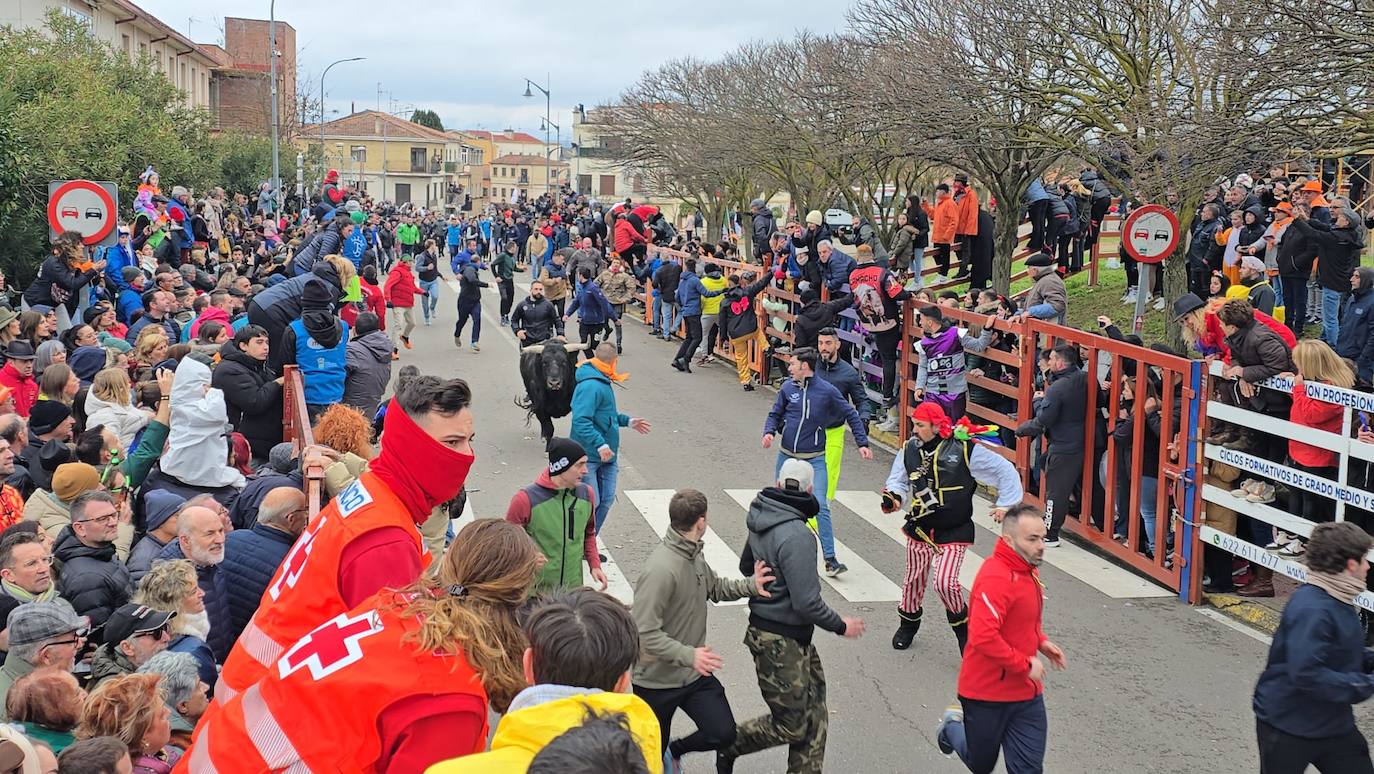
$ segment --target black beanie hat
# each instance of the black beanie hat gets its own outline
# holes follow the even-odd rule
[[[333,302],[333,297],[323,280],[312,279],[305,284],[302,295],[302,309],[331,309]]]
[[[31,410],[29,422],[30,429],[37,435],[48,433],[55,429],[71,415],[71,409],[61,402],[49,400],[40,400],[35,403]]]
[[[551,439],[547,447],[549,463],[548,471],[551,476],[558,475],[579,461],[587,456],[581,444],[570,439],[556,437]]]

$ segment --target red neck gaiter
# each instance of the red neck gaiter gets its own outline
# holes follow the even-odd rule
[[[405,505],[417,524],[428,519],[433,509],[455,497],[463,486],[476,457],[457,452],[433,439],[411,419],[393,398],[387,408],[381,451],[369,464],[369,470],[378,476]]]

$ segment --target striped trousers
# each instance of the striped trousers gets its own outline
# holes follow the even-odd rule
[[[910,613],[920,610],[933,564],[935,590],[945,607],[952,612],[961,612],[967,607],[959,576],[969,543],[954,543],[941,545],[938,550],[928,542],[915,540],[908,537],[906,573],[902,590],[901,609]]]

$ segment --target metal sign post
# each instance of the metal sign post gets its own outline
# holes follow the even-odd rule
[[[1133,329],[1138,335],[1143,328],[1143,323],[1149,291],[1153,286],[1154,265],[1163,261],[1177,247],[1180,236],[1180,225],[1174,213],[1166,207],[1156,204],[1149,204],[1134,209],[1123,223],[1121,234],[1122,246],[1126,253],[1140,264],[1140,274],[1137,286],[1137,295]]]

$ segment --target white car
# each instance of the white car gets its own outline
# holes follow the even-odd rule
[[[824,223],[834,231],[841,229],[850,230],[853,225],[853,216],[848,212],[842,209],[836,208],[832,208],[825,211],[824,216]]]

